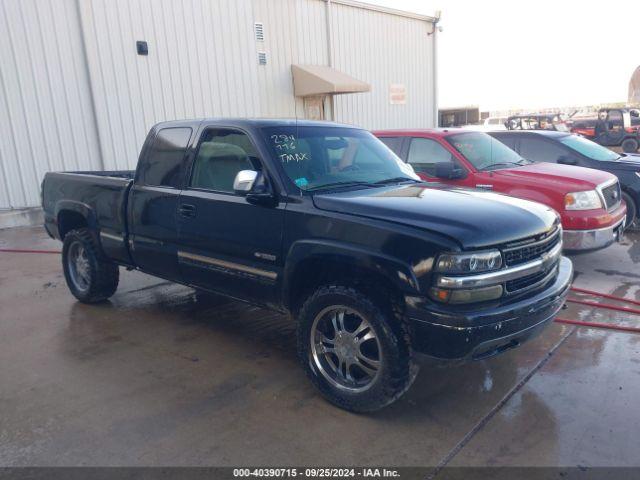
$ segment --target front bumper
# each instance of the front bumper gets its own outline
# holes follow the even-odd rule
[[[564,230],[563,235],[563,243],[565,251],[589,251],[601,249],[607,247],[616,241],[620,240],[625,227],[626,218],[624,217],[616,223],[610,226],[598,229],[584,230]]]
[[[437,305],[426,300],[413,297],[408,300],[408,313],[412,335],[412,346],[415,351],[434,358],[453,360],[475,360],[489,357],[518,346],[539,333],[551,322],[563,305],[568,294],[573,276],[573,267],[571,261],[565,257],[560,258],[557,278],[543,290],[529,297],[514,301],[510,303],[480,310],[455,310],[450,307]]]

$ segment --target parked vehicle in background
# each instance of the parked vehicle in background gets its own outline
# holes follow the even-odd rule
[[[577,119],[571,122],[569,130],[573,133],[579,134],[603,146],[612,147],[621,147],[624,153],[633,153],[637,152],[640,145],[640,112],[636,109],[608,108],[601,108],[598,113],[599,118],[585,119]]]
[[[533,114],[515,115],[508,117],[505,125],[507,130],[550,130],[567,131],[568,129],[565,122],[562,118],[560,114],[542,114],[537,113]]]
[[[506,117],[489,117],[484,120],[483,125],[486,129],[499,130],[505,130],[507,129],[506,125],[507,119]]]
[[[627,207],[627,218],[626,223],[628,227],[637,226],[638,210],[640,203],[640,155],[634,154],[620,154],[578,135],[562,132],[532,131],[534,132],[489,132],[492,136],[517,152],[523,157],[538,162],[546,162],[581,166],[608,172],[617,176],[621,186],[623,199]]]
[[[382,131],[373,132],[405,161],[412,165],[414,169],[424,180],[435,180],[449,185],[486,189],[545,204],[559,212],[564,230],[564,249],[572,251],[581,251],[605,248],[620,238],[625,225],[626,207],[621,200],[620,186],[616,177],[610,173],[574,166],[536,163],[525,158],[484,132],[465,131],[460,129],[436,129],[432,130]]]
[[[368,131],[324,122],[272,120],[194,120],[158,124],[151,130],[141,152],[136,172],[47,173],[42,184],[45,226],[50,235],[63,241],[63,271],[72,294],[86,304],[110,298],[118,286],[118,266],[136,269],[203,290],[212,291],[290,314],[297,320],[300,363],[321,393],[336,405],[354,411],[372,411],[394,402],[409,388],[417,372],[415,352],[445,359],[483,359],[511,349],[540,332],[554,317],[564,303],[572,277],[571,261],[561,256],[562,240],[558,215],[548,207],[491,193],[431,188]]]

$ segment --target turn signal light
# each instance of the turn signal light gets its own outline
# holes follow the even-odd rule
[[[431,288],[429,292],[431,297],[435,300],[442,303],[457,304],[463,304],[474,303],[493,300],[500,298],[503,294],[503,288],[501,284],[487,287],[467,289],[459,289],[449,290],[435,287]]]

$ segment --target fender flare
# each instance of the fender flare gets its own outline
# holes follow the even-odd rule
[[[95,231],[98,225],[97,218],[94,209],[87,204],[74,200],[61,200],[56,203],[54,211],[55,218],[57,224],[60,213],[64,211],[70,211],[81,214],[85,219],[89,228]]]
[[[290,248],[286,258],[283,274],[282,300],[286,308],[290,306],[290,298],[292,287],[292,280],[297,273],[298,267],[305,262],[311,260],[325,260],[343,262],[347,265],[355,266],[383,276],[387,279],[402,292],[415,293],[419,292],[419,285],[416,277],[410,265],[404,263],[398,259],[359,245],[334,241],[317,239],[319,240],[301,240],[294,243]]]

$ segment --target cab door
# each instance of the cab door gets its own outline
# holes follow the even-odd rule
[[[188,180],[177,205],[179,241],[178,258],[179,268],[186,283],[199,287],[262,304],[268,304],[277,301],[277,285],[280,281],[283,265],[281,251],[284,215],[284,204],[254,204],[249,202],[247,197],[235,193],[233,185],[237,173],[243,170],[261,171],[272,189],[273,185],[249,136],[240,130],[226,128],[213,127],[203,129]]]
[[[186,171],[185,158],[192,131],[191,127],[172,127],[159,130],[148,147],[144,149],[139,162],[135,181],[129,195],[128,207],[130,252],[135,263],[141,270],[167,279],[181,281],[177,259],[178,231],[176,213],[180,192]]]

